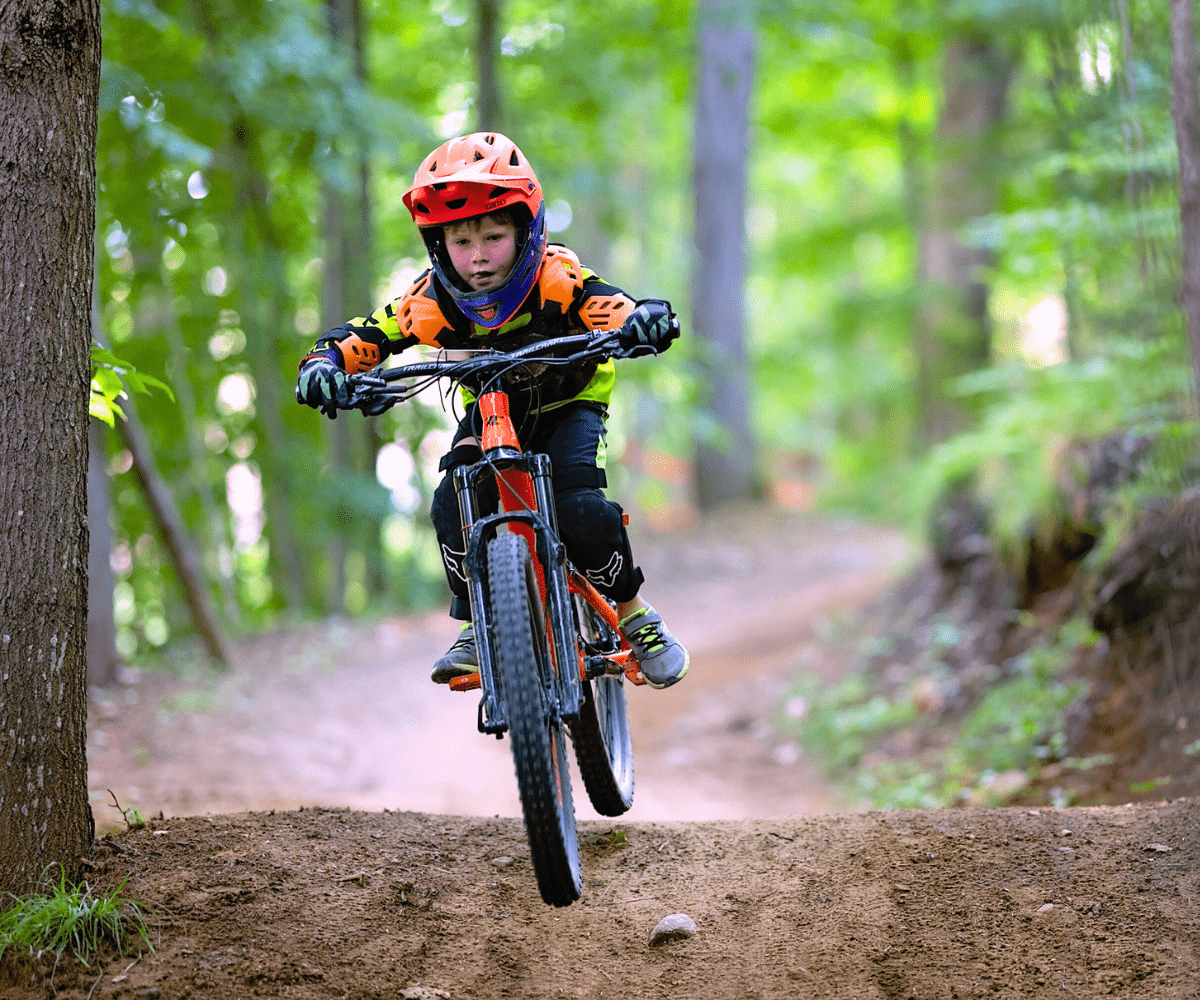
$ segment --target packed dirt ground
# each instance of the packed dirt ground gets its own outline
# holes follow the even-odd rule
[[[568,909],[549,909],[536,893],[520,820],[326,809],[175,819],[99,843],[97,878],[106,886],[130,875],[127,892],[153,904],[156,953],[83,971],[59,968],[59,998],[408,998],[837,998],[1196,997],[1200,974],[1199,807],[1194,801],[1151,806],[870,813],[716,822],[585,822],[581,828],[584,895]],[[697,926],[694,936],[651,947],[647,939],[663,916],[686,912]],[[35,997],[44,992],[9,988],[6,997]]]
[[[125,687],[95,694],[89,729],[90,784],[99,826],[110,829],[89,859],[92,883],[146,903],[156,951],[87,967],[7,958],[0,970],[0,997],[147,998],[722,997],[1190,997],[1200,995],[1200,803],[1193,799],[1088,808],[1021,808],[864,813],[823,780],[819,767],[773,727],[788,680],[799,667],[831,681],[849,664],[814,639],[830,618],[867,602],[916,557],[900,535],[814,517],[755,511],[736,522],[685,535],[637,538],[649,596],[693,652],[691,674],[676,689],[631,692],[638,789],[633,809],[618,821],[595,817],[577,781],[584,896],[570,908],[551,909],[538,896],[522,830],[508,745],[475,732],[473,699],[429,684],[429,663],[451,640],[455,626],[441,615],[308,629],[244,643],[232,674],[131,675]],[[648,940],[661,918],[679,912],[695,922],[692,936],[653,945]],[[149,818],[145,828],[126,831],[107,790]]]

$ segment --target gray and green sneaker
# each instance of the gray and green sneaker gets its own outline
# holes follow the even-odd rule
[[[458,638],[446,653],[435,662],[431,677],[435,683],[447,684],[454,678],[477,672],[479,667],[472,621],[463,625]]]
[[[619,622],[620,630],[633,650],[648,685],[657,689],[669,687],[683,678],[688,670],[689,658],[687,651],[667,629],[660,615],[652,608],[648,606],[631,613]]]

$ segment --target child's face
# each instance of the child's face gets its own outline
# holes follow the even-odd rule
[[[452,263],[459,277],[473,290],[477,291],[495,287],[502,283],[513,266],[516,253],[516,227],[510,220],[490,216],[446,225],[444,230],[447,249]]]

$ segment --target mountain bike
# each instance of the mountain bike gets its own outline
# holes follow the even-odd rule
[[[594,331],[541,341],[510,352],[481,351],[461,360],[442,358],[349,377],[352,407],[370,408],[384,397],[405,401],[439,378],[476,386],[482,460],[454,469],[453,479],[466,541],[465,557],[479,671],[450,681],[453,691],[482,690],[477,712],[479,732],[510,738],[525,827],[539,890],[546,904],[565,907],[581,896],[580,862],[566,746],[569,735],[590,802],[601,815],[619,816],[632,806],[634,788],[633,759],[624,685],[645,683],[635,657],[619,630],[616,608],[570,563],[559,535],[549,456],[522,451],[512,419],[503,378],[529,365],[566,365],[607,357],[632,357],[655,352],[649,347],[622,348],[616,331]],[[499,510],[485,512],[480,491],[492,481],[499,492]]]

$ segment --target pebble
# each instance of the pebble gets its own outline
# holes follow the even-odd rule
[[[507,856],[499,856],[501,857],[494,858],[491,863],[498,868],[505,868],[511,866],[514,862],[514,858]]]
[[[1046,903],[1041,906],[1037,908],[1036,913],[1043,913],[1052,911],[1054,908],[1054,904],[1050,903]]]
[[[648,942],[651,947],[659,946],[671,941],[685,939],[694,935],[696,931],[696,926],[693,920],[687,914],[677,913],[664,917],[655,927],[651,933]]]

